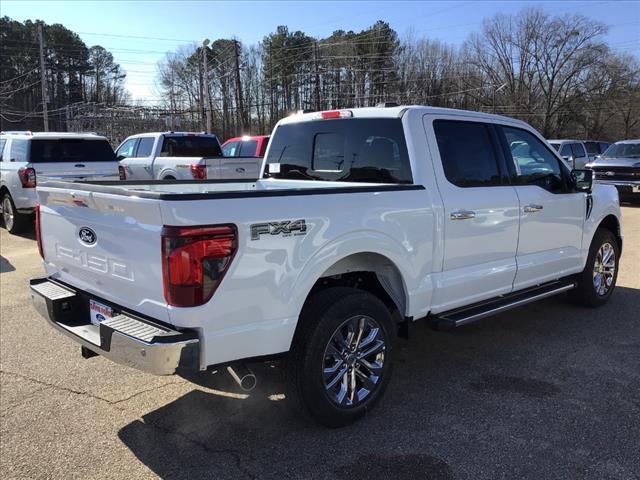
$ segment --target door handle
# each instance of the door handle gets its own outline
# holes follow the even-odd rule
[[[542,205],[534,204],[529,204],[531,205],[526,205],[524,208],[524,212],[527,213],[534,213],[543,210],[543,206]]]
[[[460,211],[452,212],[450,215],[450,219],[453,220],[460,220],[471,219],[475,218],[476,213],[472,211],[462,210],[458,210]]]

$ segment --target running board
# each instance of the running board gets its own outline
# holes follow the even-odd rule
[[[556,281],[505,295],[497,298],[441,313],[433,317],[432,324],[436,330],[446,330],[464,325],[498,313],[565,292],[576,287],[576,283],[573,281]]]

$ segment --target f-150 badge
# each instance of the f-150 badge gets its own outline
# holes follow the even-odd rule
[[[307,230],[306,222],[303,218],[299,220],[283,221],[270,222],[254,224],[250,226],[251,232],[251,240],[259,240],[261,235],[265,234],[274,235],[281,235],[285,237],[296,235],[305,235]]]

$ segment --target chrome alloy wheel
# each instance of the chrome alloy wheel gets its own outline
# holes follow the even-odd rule
[[[349,407],[358,405],[368,397],[380,382],[383,370],[386,345],[386,335],[378,322],[369,316],[354,316],[342,323],[336,330],[326,346],[324,355],[323,376],[326,392],[332,402],[341,407]]]
[[[616,264],[615,251],[613,247],[610,243],[603,243],[596,254],[593,270],[593,284],[597,295],[604,296],[612,287],[614,279]]]
[[[2,214],[5,227],[8,231],[12,230],[14,223],[14,213],[10,197],[7,195],[5,195],[2,204]]]

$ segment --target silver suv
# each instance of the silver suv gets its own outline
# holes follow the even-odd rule
[[[119,176],[118,169],[118,162],[111,146],[106,138],[92,133],[76,133],[0,132],[0,207],[5,227],[11,233],[18,233],[26,229],[31,224],[37,198],[35,190],[37,178],[45,177],[72,180],[104,178],[117,180]]]

